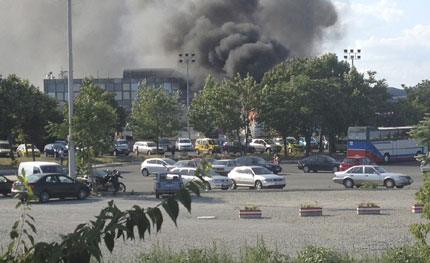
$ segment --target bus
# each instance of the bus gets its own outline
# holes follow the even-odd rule
[[[412,126],[398,127],[385,127],[357,126],[355,127],[349,127],[347,137],[347,156],[366,156],[376,163],[387,163],[392,160],[413,160],[416,155],[425,153],[426,148],[420,144],[420,141],[412,139],[409,134],[409,131],[413,128]]]

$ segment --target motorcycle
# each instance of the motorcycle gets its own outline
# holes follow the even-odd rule
[[[89,176],[85,175],[84,178],[84,182],[90,187],[91,191],[98,192],[125,192],[126,190],[126,185],[121,182],[119,182],[119,178],[123,178],[120,172],[116,170],[111,171],[107,170],[105,175],[103,177],[97,176]]]

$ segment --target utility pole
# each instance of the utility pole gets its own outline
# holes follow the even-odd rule
[[[68,21],[68,68],[68,106],[69,134],[68,143],[69,141],[68,158],[68,164],[69,176],[72,178],[76,178],[76,167],[75,150],[74,145],[72,124],[73,108],[74,101],[73,78],[73,65],[72,42],[72,22],[71,18],[72,14],[71,9],[71,0],[68,0],[68,6],[67,11]]]

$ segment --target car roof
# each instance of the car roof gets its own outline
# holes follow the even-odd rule
[[[37,161],[29,161],[27,162],[21,162],[20,164],[26,165],[25,164],[41,165],[60,165],[57,163],[53,162]]]
[[[241,166],[235,167],[235,169],[240,168],[252,168],[250,169],[257,168],[265,168],[265,167],[254,165],[250,166]]]

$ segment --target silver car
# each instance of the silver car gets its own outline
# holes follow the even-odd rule
[[[216,173],[212,170],[208,170],[208,175],[203,177],[203,182],[205,185],[205,190],[219,189],[226,190],[230,188],[232,184],[232,180],[224,176],[221,176]],[[179,167],[171,170],[171,172],[176,173],[182,174],[182,178],[185,185],[189,182],[192,181],[201,181],[200,178],[194,175],[196,170],[198,170],[196,168],[186,167]]]
[[[232,159],[224,159],[220,160],[217,160],[213,162],[212,167],[215,172],[221,175],[227,176],[228,174],[233,168],[237,166],[237,163]]]
[[[357,165],[359,166],[354,166],[344,171],[339,172],[335,172],[335,176],[332,180],[336,183],[343,184],[347,188],[351,188],[355,186],[359,187],[365,183],[374,183],[380,186],[384,186],[388,188],[392,188],[395,186],[398,188],[402,188],[407,185],[410,185],[413,181],[411,177],[407,175],[398,173],[391,173],[384,169],[383,167],[375,165]]]
[[[265,188],[284,188],[286,184],[284,177],[274,174],[270,171],[264,167],[258,166],[239,166],[241,167],[236,167],[227,175],[232,181],[232,189],[235,189],[239,186],[254,188],[258,190]]]

